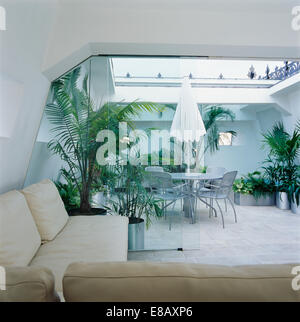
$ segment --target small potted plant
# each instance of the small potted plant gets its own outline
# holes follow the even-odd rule
[[[249,174],[238,179],[234,183],[233,187],[234,195],[234,201],[237,205],[252,206],[271,206],[275,204],[274,185],[258,171],[253,172]]]
[[[128,250],[140,250],[144,249],[144,241],[145,223],[147,229],[151,223],[151,216],[162,217],[163,213],[160,205],[162,201],[153,197],[153,196],[144,184],[145,172],[144,168],[140,165],[134,166],[128,163],[127,165],[116,164],[113,168],[115,175],[111,176],[111,180],[109,181],[111,198],[110,197],[111,209],[112,212],[129,218],[128,237]]]

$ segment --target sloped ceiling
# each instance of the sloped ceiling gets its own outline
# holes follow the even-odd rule
[[[60,0],[57,12],[55,25],[50,37],[43,67],[44,74],[51,80],[59,76],[89,56],[97,54],[159,55],[247,57],[272,58],[295,58],[300,57],[300,33],[292,30],[291,25],[292,16],[291,9],[297,3],[293,0],[229,0],[225,1],[217,0],[116,0],[105,1],[101,0]]]

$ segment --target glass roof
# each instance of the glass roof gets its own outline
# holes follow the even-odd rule
[[[229,60],[194,58],[157,58],[124,57],[120,58],[112,58],[112,61],[115,77],[142,77],[152,77],[175,78],[192,75],[193,78],[216,79],[222,77],[225,79],[249,79],[248,75],[250,67],[254,66],[255,79],[258,79],[259,76],[264,77],[266,73],[267,66],[269,66],[270,73],[274,71],[277,65],[278,68],[284,67],[284,61],[278,61],[246,60]]]

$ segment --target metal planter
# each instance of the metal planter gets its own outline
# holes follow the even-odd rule
[[[255,199],[253,195],[247,194],[234,193],[234,200],[235,204],[243,206],[274,206],[275,204],[275,194],[268,194],[257,199]]]
[[[276,207],[282,210],[289,210],[291,206],[290,203],[288,196],[289,195],[285,192],[277,192],[276,195]]]
[[[128,250],[143,250],[144,248],[144,243],[145,225],[144,220],[139,218],[129,218],[128,233]]]
[[[100,207],[106,206],[106,197],[104,193],[105,192],[99,192],[95,193],[92,197],[92,201],[95,206]]]
[[[299,215],[300,215],[300,203],[298,206],[294,197],[294,201],[291,202],[291,209],[292,213]]]

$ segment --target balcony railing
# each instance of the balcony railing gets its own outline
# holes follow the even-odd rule
[[[269,71],[268,66],[266,70],[266,75],[263,77],[258,78],[261,79],[267,79],[280,80],[284,80],[300,72],[300,61],[296,61],[288,62],[286,61],[284,66],[280,68],[276,67],[274,71],[272,72]]]

